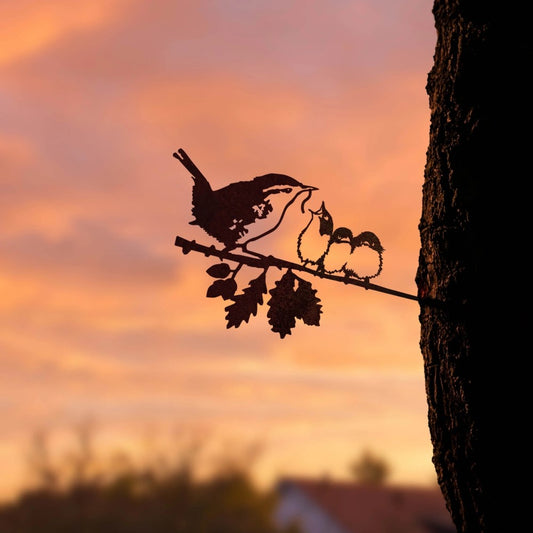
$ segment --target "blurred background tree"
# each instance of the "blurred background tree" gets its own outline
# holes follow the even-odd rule
[[[367,485],[381,485],[385,483],[390,473],[390,467],[385,459],[380,457],[367,450],[361,453],[361,454],[349,467],[351,473],[357,482]]]
[[[28,459],[34,485],[21,493],[17,500],[0,506],[0,533],[182,533],[300,533],[296,527],[279,529],[273,522],[273,511],[276,504],[276,495],[273,490],[259,490],[251,480],[248,471],[250,453],[243,451],[240,462],[235,459],[235,454],[225,460],[220,459],[216,470],[202,481],[194,477],[194,453],[187,449],[177,461],[137,467],[124,451],[116,457],[112,468],[106,467],[93,449],[91,427],[78,428],[76,443],[62,461],[52,462],[46,433],[40,432],[35,435],[31,444]]]

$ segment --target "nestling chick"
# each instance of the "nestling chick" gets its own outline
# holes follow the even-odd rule
[[[350,228],[344,227],[334,228],[333,219],[323,203],[319,211],[312,213],[311,219],[300,235],[298,243],[298,252],[300,260],[306,264],[310,262],[317,265],[317,270],[330,274],[344,273],[346,277],[355,277],[361,279],[368,279],[373,278],[380,274],[383,264],[382,255],[384,251],[379,239],[373,232],[365,231],[355,236]],[[301,251],[302,247],[302,241],[313,224],[315,214],[320,224],[318,233],[321,233],[321,229],[330,234],[329,240],[325,249],[319,257],[313,261],[309,257],[305,257]]]
[[[297,242],[297,253],[300,260],[306,267],[309,264],[322,266],[324,256],[327,252],[333,228],[333,220],[330,214],[326,209],[323,201],[320,207],[317,211],[309,210],[311,216],[309,222],[299,234]]]
[[[346,227],[339,227],[333,231],[329,242],[327,251],[323,259],[323,271],[329,274],[334,274],[343,272],[352,250],[352,243],[353,235],[351,230]]]
[[[347,276],[362,279],[369,279],[378,276],[381,272],[383,264],[383,255],[384,250],[378,237],[373,232],[365,231],[351,239],[351,252],[343,270]]]

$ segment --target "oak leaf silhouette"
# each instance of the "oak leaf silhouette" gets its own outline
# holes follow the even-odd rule
[[[234,278],[228,279],[217,279],[208,287],[206,296],[212,298],[221,296],[224,300],[231,299],[235,293],[237,289],[237,284]]]
[[[215,278],[226,278],[230,274],[231,270],[230,266],[226,263],[220,263],[213,265],[206,270],[207,274]]]
[[[235,302],[224,309],[228,312],[226,316],[227,324],[227,328],[233,327],[238,328],[243,321],[247,323],[250,317],[257,315],[258,306],[263,304],[263,294],[267,294],[266,279],[266,272],[263,272],[260,276],[250,281],[249,285],[243,290],[242,294],[235,295],[231,299]]]
[[[320,301],[315,295],[317,291],[312,289],[311,283],[304,280],[295,275],[291,270],[287,270],[280,280],[275,283],[275,287],[269,291],[271,298],[267,303],[269,307],[267,314],[272,331],[278,333],[282,339],[296,326],[296,319],[301,319],[306,325],[319,325],[320,315],[322,306],[317,303]],[[295,291],[295,283],[299,283]]]
[[[294,294],[294,299],[296,312],[295,316],[303,321],[307,325],[312,325],[319,326],[322,305],[319,304],[320,299],[316,297],[317,291],[313,289],[311,283],[296,276],[298,283],[298,287]]]

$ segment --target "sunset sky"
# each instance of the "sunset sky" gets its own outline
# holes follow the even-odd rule
[[[376,232],[385,248],[383,272],[374,283],[415,295],[423,176],[429,129],[429,107],[425,87],[436,40],[430,1],[422,0],[249,1],[235,0],[94,0],[90,2],[19,0],[0,3],[0,178],[2,182],[0,252],[0,466],[0,497],[9,495],[25,476],[24,451],[34,430],[44,430],[61,442],[78,425],[89,418],[96,426],[96,442],[103,452],[119,448],[142,450],[147,435],[162,446],[178,435],[195,435],[234,449],[235,443],[262,442],[263,449],[255,468],[259,479],[269,482],[281,474],[346,477],[348,464],[366,448],[388,459],[392,482],[434,484],[419,338],[417,302],[307,276],[323,305],[320,327],[298,324],[284,340],[270,330],[264,305],[248,324],[226,330],[224,300],[204,297],[211,280],[204,270],[217,261],[195,253],[184,255],[173,243],[177,234],[210,245],[216,242],[191,224],[191,177],[171,153],[183,147],[215,187],[271,172],[283,173],[319,188],[306,205],[317,208],[324,200],[337,225]],[[268,245],[270,254],[295,261],[295,238],[308,218],[293,208]]]

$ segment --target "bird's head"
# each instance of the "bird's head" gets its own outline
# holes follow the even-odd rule
[[[263,199],[273,204],[280,204],[285,209],[295,201],[301,195],[306,194],[302,202],[301,207],[302,212],[304,212],[304,206],[306,201],[310,198],[313,191],[318,190],[318,188],[313,186],[305,185],[293,178],[289,176],[281,174],[267,174],[267,175],[256,177],[253,181],[262,190]]]
[[[369,231],[365,231],[352,238],[352,251],[357,247],[362,246],[366,246],[379,253],[384,252],[384,249],[379,239],[373,232]]]
[[[335,244],[346,243],[351,245],[353,238],[353,233],[349,228],[345,227],[340,227],[335,229],[335,230],[332,234],[330,242]]]
[[[313,216],[317,216],[319,219],[319,232],[321,236],[328,235],[332,235],[334,226],[333,219],[331,215],[325,206],[323,200],[319,209],[315,211],[308,209]]]

